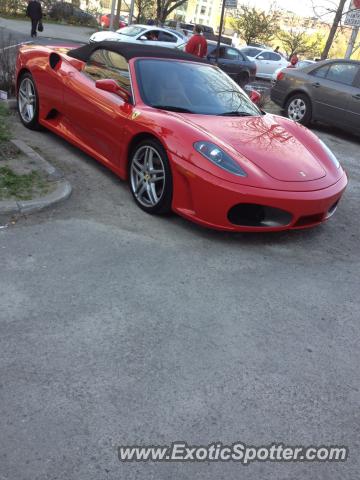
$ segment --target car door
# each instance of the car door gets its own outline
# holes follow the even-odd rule
[[[243,56],[235,49],[231,47],[225,47],[225,60],[227,64],[228,68],[228,73],[233,79],[237,79],[238,76],[241,70],[241,63],[243,60]]]
[[[162,31],[160,29],[159,34],[158,41],[157,45],[169,48],[175,48],[180,41],[181,41],[179,37],[177,37],[174,33]]]
[[[219,50],[218,63],[219,67],[231,77],[235,78],[237,74],[237,69],[236,65],[239,58],[238,52],[234,49],[229,47],[220,46]]]
[[[285,66],[284,63],[283,58],[278,53],[274,52],[265,52],[261,55],[263,55],[265,59],[264,62],[264,73],[267,77],[271,77],[275,71],[279,68],[283,66]]]
[[[99,79],[113,79],[121,86],[131,92],[129,72],[126,59],[117,53],[102,49],[98,49],[93,52],[83,70],[79,71],[75,69],[69,70],[64,86],[64,111],[70,123],[71,132],[85,147],[101,157],[103,163],[117,167],[122,156],[124,132],[124,122],[131,113],[122,98],[116,94],[97,89],[95,83]]]
[[[314,70],[310,74],[310,79],[309,92],[312,100],[313,114],[314,119],[322,120],[328,122],[341,126],[351,126],[350,115],[347,108],[357,100],[353,96],[358,94],[359,90],[354,84],[355,79],[359,71],[358,65],[350,62],[333,62]]]
[[[257,75],[260,76],[266,77],[269,75],[270,69],[270,52],[265,51],[261,51],[255,58],[255,59],[257,66]]]
[[[346,111],[346,122],[354,132],[360,132],[360,67],[356,76],[352,86],[351,97],[349,97],[347,106]]]

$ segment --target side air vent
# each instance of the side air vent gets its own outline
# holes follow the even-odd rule
[[[59,67],[61,63],[61,58],[59,54],[53,52],[52,54],[51,52],[49,59],[49,63],[51,67],[51,68],[55,70],[55,69],[59,68]]]
[[[51,109],[46,116],[46,119],[49,120],[55,119],[57,117],[59,113],[56,109]]]

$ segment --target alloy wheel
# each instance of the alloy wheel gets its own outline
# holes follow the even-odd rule
[[[36,96],[34,84],[30,78],[27,77],[22,80],[19,88],[18,97],[19,112],[24,123],[30,123],[34,119],[36,110]]]
[[[288,117],[293,120],[297,122],[300,122],[304,117],[306,113],[306,105],[303,99],[299,98],[295,98],[289,103],[288,108]]]
[[[138,202],[145,207],[149,208],[157,206],[161,200],[165,189],[166,173],[163,161],[156,149],[148,145],[145,145],[136,150],[131,162],[130,173],[131,187],[134,195]]]

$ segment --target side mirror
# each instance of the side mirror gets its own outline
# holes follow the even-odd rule
[[[139,38],[139,40],[144,41],[148,40],[149,39],[145,36],[147,35],[141,35]]]
[[[264,60],[264,58],[261,54],[260,56],[256,57],[257,60]]]
[[[96,80],[95,84],[96,88],[112,93],[114,93],[121,97],[126,103],[130,103],[130,94],[123,88],[119,86],[115,80],[111,79],[103,79],[99,80]]]

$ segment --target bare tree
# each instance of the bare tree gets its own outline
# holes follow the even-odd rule
[[[340,0],[336,10],[332,25],[326,42],[325,47],[321,55],[321,60],[326,59],[329,53],[331,47],[337,30],[342,17],[344,8],[346,1],[347,0]]]
[[[187,2],[187,0],[156,0],[156,12],[157,22],[161,24],[163,24],[168,16],[172,12]]]
[[[155,14],[156,7],[155,4],[155,0],[135,0],[135,4],[137,12],[137,23],[141,23],[150,18],[154,18]]]
[[[321,54],[321,59],[326,59],[328,56],[339,26],[341,27],[341,23],[342,17],[348,12],[344,12],[344,8],[347,0],[328,0],[327,4],[320,6],[314,3],[315,0],[313,0],[313,10],[316,17],[322,20],[330,15],[334,15],[329,33],[324,49]]]

